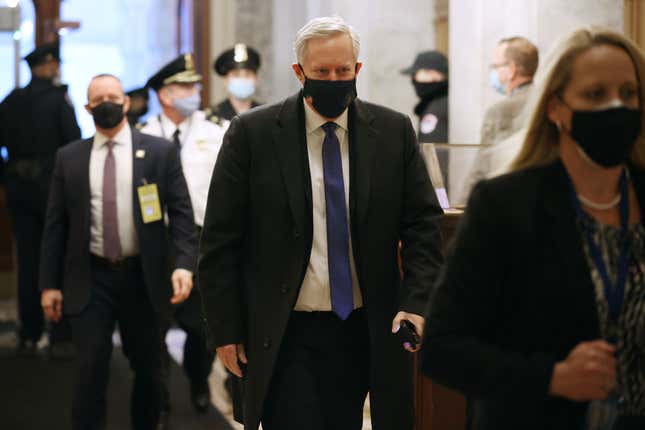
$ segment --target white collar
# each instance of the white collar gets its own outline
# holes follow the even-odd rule
[[[160,125],[163,136],[168,139],[172,139],[174,132],[179,128],[180,135],[180,139],[182,142],[190,128],[192,120],[192,116],[185,118],[178,126],[171,120],[162,112],[159,116],[160,120]]]
[[[132,140],[131,133],[131,129],[127,121],[122,128],[114,137],[110,139],[105,135],[98,131],[95,134],[94,138],[94,142],[95,148],[99,148],[106,144],[107,141],[114,141],[116,145],[127,145]]]
[[[306,132],[310,133],[316,130],[326,123],[330,121],[322,116],[317,112],[303,99],[303,103],[305,108],[305,118]],[[348,109],[346,108],[341,115],[332,121],[339,127],[346,131],[348,130]]]

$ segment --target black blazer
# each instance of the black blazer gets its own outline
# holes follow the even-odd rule
[[[142,134],[132,128],[133,170],[133,214],[146,286],[153,306],[160,312],[169,311],[172,292],[168,262],[170,249],[168,243],[172,243],[176,267],[194,270],[196,264],[198,242],[189,195],[176,149],[164,139]],[[93,138],[74,142],[60,149],[57,154],[51,187],[41,252],[40,289],[62,289],[65,314],[80,313],[88,302],[91,288],[90,267],[90,228],[91,224],[89,167]],[[168,212],[169,226],[165,225],[163,220],[147,224],[143,224],[137,190],[144,183],[144,179],[149,184],[157,184],[162,211]],[[144,158],[134,156],[137,151],[144,151]]]
[[[277,104],[261,106],[234,118],[226,134],[213,174],[201,242],[199,272],[205,308],[213,346],[245,342],[249,359],[246,383],[245,428],[256,429],[260,420],[263,403],[285,329],[298,295],[309,259],[312,242],[312,197],[307,155],[303,99],[297,94]],[[392,318],[401,309],[422,314],[441,261],[441,240],[437,222],[442,213],[429,180],[410,121],[405,115],[357,99],[349,108],[350,176],[350,212],[353,249],[360,284],[368,317],[371,347],[372,415],[376,429],[411,429],[413,400],[410,356],[390,332]],[[403,241],[404,283],[400,282],[397,253],[399,239]]]
[[[582,427],[587,405],[549,396],[548,391],[554,364],[564,359],[579,342],[599,339],[600,333],[593,287],[576,221],[564,166],[559,161],[548,166],[528,169],[479,183],[473,191],[430,305],[422,358],[422,370],[437,382],[459,389],[471,399],[472,429],[577,429]],[[641,208],[645,202],[644,172],[631,169]]]

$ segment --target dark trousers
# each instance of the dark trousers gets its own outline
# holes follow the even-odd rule
[[[130,259],[128,263],[118,267],[113,267],[93,257],[91,270],[92,288],[90,301],[82,313],[71,318],[73,339],[77,348],[78,370],[72,412],[73,430],[92,430],[105,428],[106,412],[106,393],[112,348],[112,334],[118,321],[124,352],[134,373],[133,388],[131,398],[132,428],[139,430],[152,430],[156,427],[161,409],[162,377],[160,330],[160,318],[153,308],[144,285],[141,266],[138,259]]]
[[[293,312],[285,334],[265,403],[262,424],[264,430],[358,430],[362,428],[363,408],[369,384],[369,343],[365,311],[355,310],[344,323],[332,312]]]
[[[35,182],[24,181],[13,177],[7,177],[7,190],[8,206],[17,253],[18,310],[20,323],[19,336],[22,340],[38,341],[43,333],[44,325],[44,317],[41,305],[40,294],[38,283],[40,256],[40,247],[43,233],[46,209],[46,186]],[[64,318],[60,323],[51,325],[50,342],[70,341],[71,336],[69,324]]]
[[[173,315],[174,320],[180,328],[186,332],[186,339],[183,352],[183,367],[193,390],[208,390],[208,379],[216,352],[207,347],[206,330],[203,315],[199,288],[196,284],[188,299],[175,307]],[[165,342],[162,340],[164,352],[164,410],[170,410],[169,380],[170,376],[169,371],[170,359]],[[173,321],[169,320],[163,328],[164,337]]]

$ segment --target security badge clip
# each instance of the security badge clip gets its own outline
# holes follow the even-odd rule
[[[162,219],[162,215],[159,198],[157,185],[153,183],[149,185],[145,179],[143,181],[144,185],[137,188],[143,223],[146,224],[158,221]]]

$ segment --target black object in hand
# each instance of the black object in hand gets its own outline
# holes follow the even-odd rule
[[[402,343],[409,343],[411,348],[414,349],[419,345],[420,341],[419,335],[418,335],[414,326],[410,321],[406,320],[402,320],[400,324],[400,328],[398,333],[401,338]]]

